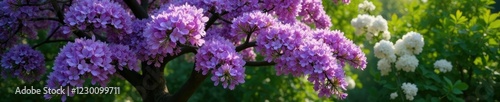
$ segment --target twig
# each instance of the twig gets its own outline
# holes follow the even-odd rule
[[[253,42],[245,43],[236,47],[236,51],[238,52],[243,50],[247,48],[256,46],[256,42],[254,40]]]
[[[246,66],[271,66],[277,64],[274,62],[260,61],[259,62],[251,61],[246,61],[245,67]]]
[[[135,16],[136,17],[139,19],[143,19],[148,18],[148,14],[144,8],[140,5],[139,4],[136,0],[124,0],[124,1],[133,13]]]

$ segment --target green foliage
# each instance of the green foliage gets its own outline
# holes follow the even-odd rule
[[[350,76],[357,74],[358,76],[356,85],[362,84],[363,87],[358,87],[348,91],[349,95],[346,101],[408,101],[402,92],[401,85],[404,82],[410,82],[416,84],[419,90],[413,101],[492,101],[499,101],[494,97],[500,97],[496,92],[500,91],[498,83],[500,77],[499,72],[498,60],[500,56],[499,45],[499,32],[500,28],[499,13],[490,13],[490,5],[494,4],[494,0],[428,0],[425,3],[419,0],[380,0],[384,5],[378,5],[378,1],[373,1],[380,13],[369,13],[372,14],[381,14],[388,22],[389,30],[392,36],[390,41],[394,42],[408,32],[413,31],[418,32],[424,36],[425,43],[423,52],[417,56],[419,63],[416,71],[410,73],[396,70],[393,66],[392,72],[386,76],[381,76],[376,64],[379,59],[375,58],[373,54],[373,46],[375,42],[368,42],[362,37],[354,35],[354,28],[349,24],[350,19],[343,19],[332,16],[333,25],[342,25],[342,27],[334,26],[335,29],[339,28],[344,31],[347,37],[352,37],[353,41],[358,44],[362,44],[368,59],[368,67],[363,71],[351,71]],[[434,62],[440,59],[446,59],[452,63],[453,67],[451,72],[443,73],[433,67]],[[331,15],[342,15],[337,12],[357,12],[355,6],[363,0],[351,2],[348,8],[325,9]],[[390,94],[394,92],[398,92],[398,97],[394,100],[390,100]],[[353,18],[357,17],[356,14],[345,13]],[[391,5],[396,2],[398,5]]]

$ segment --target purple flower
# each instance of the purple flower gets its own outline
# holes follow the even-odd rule
[[[37,0],[2,0],[0,3],[0,41],[3,41],[0,44],[0,52],[1,52],[13,46],[17,43],[21,37],[26,37],[32,39],[37,39],[37,29],[44,29],[49,27],[51,23],[45,20],[41,21],[31,20],[37,18],[42,18],[53,13],[48,10],[43,10],[46,9],[52,8],[52,5],[42,4]],[[25,5],[28,4],[39,4],[41,5],[36,5],[18,6],[21,5]],[[24,36],[19,36],[22,34]]]
[[[144,29],[143,38],[144,36],[149,52],[148,56],[154,56],[158,57],[167,56],[167,54],[174,55],[181,50],[176,46],[179,44],[183,44],[197,46],[201,46],[206,41],[202,38],[206,34],[204,30],[204,24],[209,19],[202,14],[203,10],[186,4],[178,6],[172,5],[166,9],[162,11],[158,11],[158,14],[151,17],[153,19],[147,24],[147,28]],[[159,63],[163,62],[160,57],[160,60],[155,61],[155,66],[159,67]]]
[[[126,54],[127,48],[122,46],[117,46],[113,47],[114,52],[109,48],[107,44],[99,41],[95,41],[94,37],[91,39],[75,39],[75,42],[70,42],[62,48],[55,60],[53,70],[50,74],[47,81],[48,82],[47,87],[54,88],[61,86],[64,87],[75,87],[82,86],[86,78],[92,78],[91,83],[94,84],[98,83],[101,86],[105,86],[110,80],[110,78],[116,71],[112,64],[113,60],[120,63],[128,60],[119,59],[113,59],[113,56],[120,54],[124,56],[129,56],[126,58],[134,58]],[[132,62],[135,59],[127,59]],[[130,66],[134,63],[126,63]],[[46,95],[46,98],[50,98],[50,96]],[[70,95],[73,93],[69,93]]]
[[[132,50],[127,46],[116,44],[112,44],[114,45],[109,45],[110,50],[113,51],[111,58],[116,62],[115,66],[119,68],[121,70],[123,70],[124,67],[128,68],[130,70],[134,71],[139,72],[140,68],[138,65],[139,62],[137,60],[136,54],[132,52]]]
[[[304,0],[302,3],[302,11],[299,12],[298,15],[302,16],[301,21],[308,24],[315,24],[317,28],[327,29],[331,27],[332,26],[331,21],[329,17],[323,9],[322,2],[321,0]]]
[[[323,40],[332,48],[334,56],[342,62],[346,62],[350,64],[352,66],[356,68],[362,69],[366,68],[366,64],[367,64],[365,55],[358,46],[357,46],[350,40],[346,38],[343,34],[344,33],[337,30],[332,31],[321,29],[320,30],[316,30],[314,33],[314,38],[316,39]]]
[[[347,62],[354,67],[362,69],[366,68],[366,58],[359,48],[351,41],[344,37],[342,32],[338,31],[331,31],[324,29],[312,30],[308,27],[300,23],[294,23],[293,25],[287,24],[274,25],[269,28],[262,31],[257,36],[257,51],[263,55],[265,60],[270,62],[275,61],[276,75],[291,74],[294,76],[300,76],[309,75],[309,81],[315,84],[315,90],[318,91],[320,96],[328,97],[334,95],[342,99],[348,95],[342,92],[348,84],[345,81],[344,63]]]
[[[261,32],[262,29],[266,29],[273,25],[277,25],[277,20],[273,17],[270,15],[266,13],[262,13],[259,11],[252,11],[254,12],[245,13],[237,18],[233,19],[231,26],[230,25],[231,31],[228,37],[227,38],[234,42],[238,43],[246,38],[249,33],[253,37],[257,35]]]
[[[299,14],[302,8],[302,6],[301,2],[304,2],[301,0],[264,0],[263,3],[265,5],[262,5],[264,9],[268,10],[272,10],[273,13],[277,15],[279,20],[283,21],[285,23],[294,23],[296,22],[296,18]]]
[[[132,24],[133,15],[131,15],[119,4],[109,0],[96,1],[92,0],[78,0],[71,6],[67,9],[69,10],[65,12],[64,22],[69,26],[65,26],[63,33],[69,33],[73,30],[85,30],[91,28],[99,34],[106,34],[106,36],[110,42],[118,42],[122,40],[124,35],[132,33],[133,29],[131,24]]]
[[[17,45],[12,48],[7,52],[3,54],[2,55],[1,59],[1,63],[0,67],[4,67],[0,69],[2,76],[5,78],[12,76],[12,77],[16,77],[28,82],[32,82],[35,80],[39,81],[41,77],[45,72],[46,71],[45,64],[45,59],[42,53],[39,51],[32,49],[30,46],[22,44],[21,45]]]
[[[267,29],[263,29],[257,36],[256,43],[256,50],[263,55],[265,60],[269,62],[273,61],[274,59],[285,52],[290,52],[293,50],[298,49],[300,45],[304,43],[304,38],[305,40],[308,36],[303,29],[294,29],[298,26],[295,25],[285,24],[277,24]]]
[[[234,89],[235,85],[239,84],[244,83],[244,77],[245,75],[243,66],[245,65],[245,61],[242,59],[241,55],[236,52],[233,44],[227,40],[219,36],[211,36],[207,38],[207,42],[200,48],[195,56],[196,64],[195,70],[205,75],[210,71],[213,75],[211,78],[215,86],[222,82],[223,88],[227,88],[229,84],[229,89]]]

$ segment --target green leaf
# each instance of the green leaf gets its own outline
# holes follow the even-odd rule
[[[455,88],[460,90],[464,90],[468,89],[468,85],[465,83],[458,81],[457,81],[454,86]]]
[[[453,89],[453,93],[456,94],[463,94],[463,92],[461,90],[457,89]]]
[[[454,98],[453,101],[456,102],[464,102],[466,101],[460,98]]]
[[[430,77],[437,82],[442,82],[442,81],[439,77],[439,76],[435,74],[431,74]]]
[[[500,26],[500,20],[495,20],[497,21],[492,22],[488,28],[491,29],[499,28]]]
[[[460,18],[462,16],[462,12],[459,10],[457,10],[456,13],[456,18]]]
[[[397,89],[394,85],[390,84],[384,84],[383,88],[384,87],[390,89]]]
[[[394,12],[391,17],[392,22],[393,21],[397,21],[398,19],[398,17]]]
[[[452,15],[451,13],[451,18],[452,18],[455,24],[461,24],[465,22],[466,20],[467,22],[467,18],[466,18],[462,16],[462,12],[459,10],[457,10],[455,15]]]
[[[447,78],[445,77],[443,77],[450,88],[452,85],[453,85],[451,81]]]
[[[431,100],[431,102],[439,102],[439,99],[436,97],[432,97]]]
[[[489,21],[487,23],[491,22],[495,20],[496,20],[499,15],[498,13],[494,13],[490,15],[489,14],[489,18],[485,18]]]
[[[433,91],[437,91],[439,89],[435,86],[431,85],[427,85],[426,88],[432,90]]]

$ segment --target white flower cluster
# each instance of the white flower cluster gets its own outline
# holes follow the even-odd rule
[[[397,98],[398,95],[397,92],[392,93],[390,95],[390,99],[394,99]]]
[[[413,97],[416,96],[418,91],[418,89],[415,84],[409,83],[403,83],[401,87],[403,90],[404,95],[405,93],[406,99],[407,99],[411,101],[415,98]]]
[[[414,72],[416,68],[418,65],[419,60],[413,55],[404,55],[400,57],[399,57],[398,61],[397,61],[395,66],[397,69],[398,70],[402,70],[406,72]]]
[[[412,31],[404,35],[403,38],[396,41],[395,48],[396,48],[395,50],[396,54],[401,56],[407,54],[417,54],[421,53],[423,49],[422,49],[424,45],[424,39],[421,34]]]
[[[420,54],[422,52],[424,44],[424,40],[422,36],[418,33],[412,31],[404,35],[402,39],[397,40],[394,46],[395,46],[395,54],[400,56],[395,66],[398,70],[402,70],[401,69],[406,72],[414,72],[417,66],[419,61],[418,60],[415,56],[416,54]]]
[[[381,71],[381,76],[384,76],[390,74],[388,73],[392,71],[391,68],[391,62],[388,60],[384,58],[385,59],[380,59],[377,64],[377,69]]]
[[[376,7],[375,6],[372,2],[365,0],[364,2],[359,4],[358,7],[358,11],[361,13],[367,13],[371,11],[375,10]]]
[[[389,30],[388,32],[388,27],[387,20],[383,18],[383,17],[379,15],[375,17],[367,14],[360,14],[355,18],[351,20],[351,25],[354,26],[356,31],[355,30],[356,35],[360,35],[365,34],[366,39],[370,40],[373,39],[374,36],[379,36],[379,33],[382,33],[382,38],[386,40],[389,40],[391,36]]]
[[[374,47],[374,49],[375,57],[379,58],[384,59],[384,58],[389,59],[390,62],[394,62],[396,59],[395,52],[395,48],[392,42],[386,40],[382,40],[378,42],[377,42]]]
[[[375,44],[374,49],[375,57],[380,58],[380,59],[377,64],[377,69],[381,71],[382,76],[388,75],[389,72],[391,72],[391,63],[394,63],[396,60],[396,56],[394,50],[395,49],[393,43],[389,41],[385,40],[381,40]]]
[[[434,64],[434,67],[439,69],[440,71],[444,73],[448,72],[452,70],[452,65],[449,61],[442,59],[441,60],[437,60]]]

